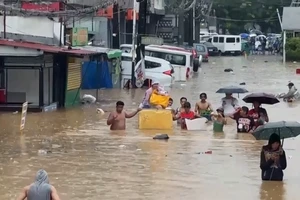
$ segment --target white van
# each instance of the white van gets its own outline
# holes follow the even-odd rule
[[[153,80],[158,81],[162,87],[169,87],[173,84],[174,80],[173,73],[174,75],[174,70],[172,65],[168,61],[161,59],[153,57],[145,56],[145,73],[146,79],[144,85],[149,86],[149,83]],[[122,75],[122,86],[124,87],[128,81],[129,80],[131,80],[132,60],[132,54],[128,53],[122,53],[121,61]],[[135,65],[135,71],[137,68],[141,63],[141,60]]]
[[[242,49],[241,36],[237,35],[217,35],[213,36],[207,41],[211,43],[216,47],[217,47],[220,53],[228,53],[234,55],[240,55],[242,51]]]
[[[167,46],[161,45],[163,46],[154,45],[150,45],[145,47],[145,55],[153,57],[160,58],[166,60],[170,62],[174,68],[174,71],[175,81],[185,81],[192,76],[193,60],[193,56],[191,52],[182,48],[180,51],[178,47]]]

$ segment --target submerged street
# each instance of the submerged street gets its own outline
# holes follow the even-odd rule
[[[111,200],[115,199],[130,200],[154,199],[191,200],[201,199],[206,200],[220,199],[229,200],[240,198],[247,200],[290,200],[297,199],[299,195],[300,179],[299,169],[300,159],[299,154],[300,138],[292,139],[284,141],[284,147],[288,159],[288,163],[283,182],[268,182],[262,183],[259,162],[260,150],[265,141],[256,141],[252,135],[236,133],[236,128],[234,123],[226,125],[224,134],[213,134],[212,125],[208,125],[207,131],[195,132],[181,131],[179,127],[174,126],[174,130],[169,132],[159,131],[138,131],[138,116],[127,120],[127,131],[111,133],[106,125],[107,113],[104,117],[96,113],[96,108],[99,107],[108,112],[114,109],[116,101],[121,100],[125,102],[125,108],[129,110],[136,109],[141,101],[145,90],[138,89],[133,91],[121,90],[99,90],[99,97],[102,102],[98,105],[89,105],[72,109],[48,113],[28,113],[24,134],[19,133],[20,114],[2,113],[0,117],[0,125],[1,129],[0,138],[0,199],[11,200],[15,199],[23,187],[31,183],[38,169],[43,168],[49,173],[50,183],[55,186],[63,200]],[[179,99],[183,96],[187,97],[189,102],[194,106],[201,92],[206,92],[209,100],[215,109],[221,105],[222,94],[215,94],[216,90],[223,86],[238,85],[245,81],[245,88],[250,92],[265,92],[274,94],[287,92],[288,81],[292,81],[296,87],[300,87],[300,76],[295,73],[298,64],[288,64],[284,67],[277,56],[251,56],[247,59],[241,57],[210,57],[210,63],[202,63],[202,71],[186,83],[176,83],[170,91],[171,96],[174,100],[174,108],[179,106]],[[299,106],[297,102],[289,104],[283,102],[270,106],[264,106],[267,110],[271,121],[290,120],[297,121],[300,117]],[[169,142],[155,141],[151,138],[158,133],[167,133],[170,137]],[[239,105],[253,106],[242,101],[243,95],[239,95]],[[233,68],[233,73],[224,73],[224,68]],[[84,91],[85,93],[95,95],[95,91]],[[210,150],[212,154],[198,154]]]

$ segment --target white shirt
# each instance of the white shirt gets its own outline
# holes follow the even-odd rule
[[[256,41],[255,44],[255,48],[258,49],[258,48],[261,44],[261,42],[260,41]]]
[[[224,115],[226,116],[230,116],[234,113],[236,112],[236,108],[238,108],[239,107],[238,102],[238,100],[236,98],[232,97],[233,98],[228,98],[224,97],[223,99],[222,97],[222,106],[224,110]]]

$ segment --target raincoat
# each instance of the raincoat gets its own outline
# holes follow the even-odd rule
[[[276,134],[272,134],[269,139],[268,145],[262,147],[261,156],[260,161],[261,175],[262,180],[278,181],[282,181],[283,179],[283,170],[286,169],[287,165],[285,152],[281,147],[280,139],[279,135]],[[279,142],[280,146],[278,150],[272,152],[271,145],[276,142]],[[275,156],[276,158],[275,160],[271,159],[272,156]]]
[[[46,171],[44,170],[39,170],[36,175],[36,179],[34,183],[32,184],[31,185],[28,191],[27,198],[27,200],[51,200],[51,187],[52,187],[49,183],[48,175]]]

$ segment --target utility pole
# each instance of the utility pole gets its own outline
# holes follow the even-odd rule
[[[181,45],[183,44],[184,40],[185,30],[184,32],[184,27],[185,19],[184,21],[185,16],[184,15],[184,11],[182,10],[179,11],[178,20],[178,44]]]
[[[196,16],[195,13],[196,15],[196,3],[194,3],[193,8],[193,17],[192,15],[193,19],[193,44],[196,40],[196,22],[195,24],[196,18],[195,20]]]
[[[6,9],[4,9],[3,14],[3,27],[4,25],[3,30],[3,36],[5,40],[6,38]]]
[[[141,43],[142,36],[145,36],[146,34],[146,24],[147,8],[147,4],[148,4],[147,0],[137,0],[135,1],[139,2],[139,14],[138,29],[137,44],[137,48],[136,52],[137,58],[136,63],[138,63],[141,59],[141,53],[140,53],[141,51],[144,58],[145,56],[145,45]]]
[[[189,26],[188,39],[187,37],[188,44],[189,46],[193,46],[193,38],[194,40],[193,36],[194,38],[195,27],[193,26],[194,22],[193,15],[193,9],[190,9],[188,12],[188,28]]]
[[[119,2],[118,5],[118,12],[117,10],[118,14],[118,33],[119,41],[119,45],[121,45],[121,21],[120,23],[121,19],[120,8]]]
[[[120,35],[119,22],[120,24],[119,19],[119,4],[115,3],[114,5],[113,3],[113,14],[112,25],[113,39],[112,48],[117,49],[119,49],[120,45]]]
[[[135,61],[136,53],[135,47],[136,31],[136,14],[137,6],[137,2],[134,2],[133,17],[133,23],[132,40],[132,61],[131,78],[131,87],[134,88],[136,87],[135,80],[135,71],[136,59]]]

